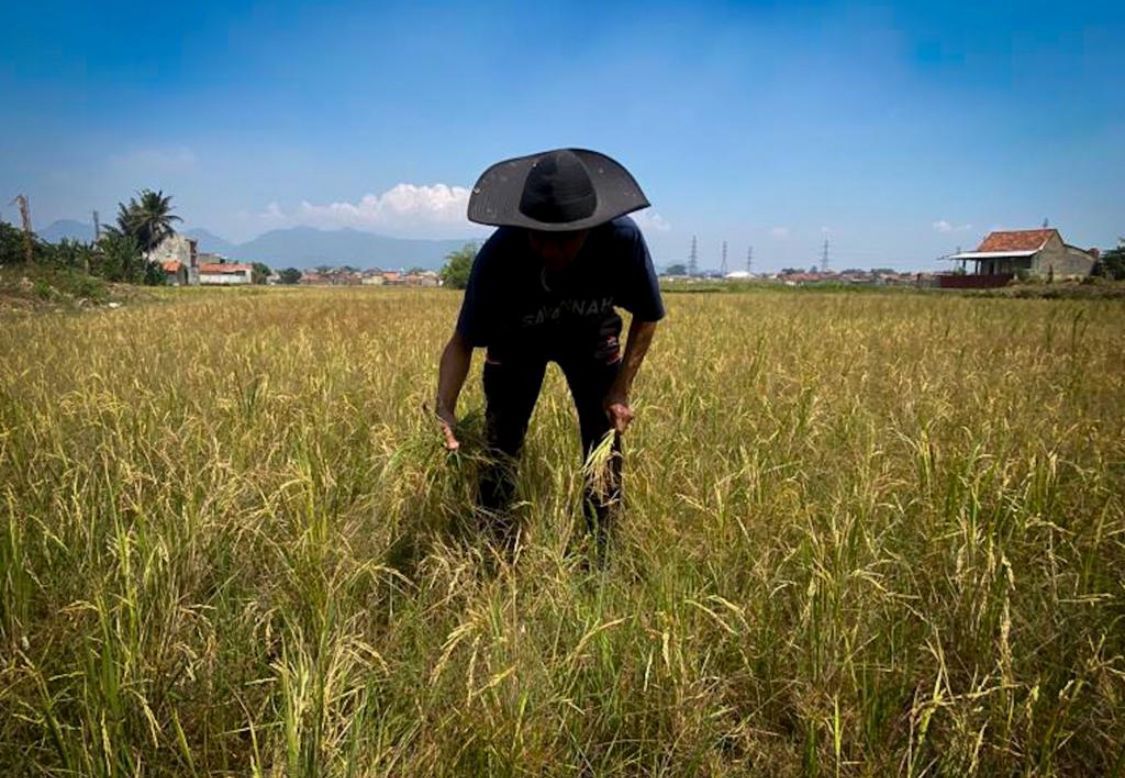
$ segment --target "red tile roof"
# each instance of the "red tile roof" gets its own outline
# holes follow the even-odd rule
[[[1028,251],[1036,251],[1042,248],[1050,237],[1058,234],[1056,229],[1034,229],[1030,230],[1000,231],[991,232],[984,240],[977,249],[978,252]]]
[[[183,266],[179,260],[169,260],[162,263],[163,270],[167,273],[176,273],[180,271]]]
[[[252,267],[250,264],[238,263],[202,263],[199,267],[199,273],[216,274],[227,274],[252,272]]]

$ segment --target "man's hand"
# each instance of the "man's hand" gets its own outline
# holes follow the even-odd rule
[[[604,400],[604,408],[615,431],[620,434],[625,432],[635,415],[633,410],[629,404],[627,396],[623,394],[612,393]]]
[[[460,447],[460,443],[456,437],[454,431],[456,420],[455,415],[447,409],[439,406],[435,413],[445,438],[445,448],[451,452],[457,451]]]
[[[645,322],[635,318],[631,321],[628,339],[620,370],[603,400],[603,407],[615,431],[619,434],[623,433],[634,419],[635,414],[629,403],[629,396],[634,378],[647,352],[656,328],[656,322]]]
[[[435,414],[442,429],[445,440],[445,448],[449,451],[456,451],[461,447],[454,432],[456,421],[455,410],[459,393],[463,385],[470,366],[472,354],[472,346],[455,330],[442,353],[439,369],[438,385],[435,403]]]

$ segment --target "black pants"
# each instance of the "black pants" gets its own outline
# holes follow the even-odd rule
[[[580,356],[525,356],[497,361],[490,358],[485,364],[483,378],[486,401],[486,434],[492,461],[481,474],[479,503],[492,530],[509,541],[514,539],[514,528],[506,512],[514,492],[518,460],[530,418],[539,395],[548,362],[555,361],[561,368],[567,381],[577,410],[584,462],[612,427],[603,405],[604,399],[620,369],[620,359],[612,355],[607,359],[592,353]],[[613,456],[599,479],[586,478],[583,501],[587,525],[601,545],[607,538],[621,501],[621,436],[614,434]]]

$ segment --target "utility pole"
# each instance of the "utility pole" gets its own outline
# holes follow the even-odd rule
[[[28,198],[22,194],[18,194],[11,202],[11,204],[17,204],[19,208],[22,222],[24,240],[25,260],[29,265],[34,262],[32,227]]]
[[[697,258],[697,238],[693,234],[688,264],[688,275],[694,277],[697,273],[698,269]]]
[[[829,266],[829,243],[828,238],[824,240],[823,248],[820,271],[824,273],[828,272]]]
[[[723,240],[722,246],[722,250],[720,270],[720,275],[724,277],[726,276],[728,271],[727,260],[727,242]]]
[[[92,216],[94,231],[94,243],[95,247],[100,240],[101,229],[98,210],[94,209],[92,212]],[[83,252],[84,260],[84,271],[86,274],[90,274],[90,252]]]
[[[746,262],[746,271],[749,275],[752,271],[752,261],[753,249],[752,245],[748,247]]]

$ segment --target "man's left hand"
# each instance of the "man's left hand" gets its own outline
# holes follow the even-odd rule
[[[607,415],[613,427],[618,434],[623,433],[627,428],[633,419],[635,414],[628,401],[628,398],[622,395],[611,395],[606,398],[604,405]]]

